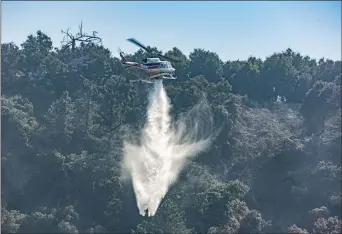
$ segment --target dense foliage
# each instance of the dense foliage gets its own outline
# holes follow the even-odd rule
[[[2,97],[1,103],[2,125],[2,213],[1,218],[2,232],[87,232],[91,233],[108,232],[149,232],[200,233],[244,232],[341,233],[341,95],[341,61],[317,60],[289,50],[273,54],[265,60],[251,57],[246,61],[222,61],[217,54],[196,48],[188,58],[177,47],[166,53],[180,59],[181,63],[174,64],[178,80],[164,83],[172,103],[175,116],[194,106],[204,92],[210,102],[216,123],[221,124],[222,130],[210,150],[196,157],[182,173],[178,181],[167,194],[154,217],[143,217],[139,215],[132,186],[121,179],[122,137],[125,131],[136,131],[144,123],[148,89],[152,85],[129,81],[146,77],[135,69],[124,69],[119,59],[112,56],[109,50],[98,44],[83,42],[73,48],[53,48],[51,39],[39,30],[19,46],[12,43],[1,44],[1,54]],[[129,57],[140,61],[147,54],[140,50]]]

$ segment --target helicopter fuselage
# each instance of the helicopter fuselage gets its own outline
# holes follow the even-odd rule
[[[151,59],[147,59],[147,62],[143,63],[143,66],[145,66],[148,73],[169,73],[173,74],[175,70],[172,66],[170,62],[166,61],[161,61],[158,59],[154,59],[155,58]]]
[[[129,61],[124,62],[126,65],[138,68],[139,69],[144,70],[150,75],[155,75],[161,73],[163,73],[174,74],[175,70],[172,66],[170,62],[166,61],[162,61],[158,58],[148,58],[144,60],[142,64],[141,64],[134,62],[127,62]]]

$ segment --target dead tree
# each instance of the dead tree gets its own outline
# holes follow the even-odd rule
[[[76,42],[91,43],[102,43],[102,39],[95,35],[99,32],[93,31],[92,34],[93,35],[91,35],[84,33],[83,32],[83,28],[82,21],[79,27],[79,31],[75,36],[70,33],[68,28],[67,31],[65,31],[61,30],[62,34],[64,34],[64,36],[62,42],[62,47],[64,47],[64,49],[69,48],[71,47],[72,51],[74,51],[76,47]]]

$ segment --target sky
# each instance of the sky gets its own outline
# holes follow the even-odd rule
[[[146,45],[156,47],[165,52],[177,46],[187,57],[196,47],[218,53],[222,60],[243,60],[253,56],[264,59],[274,53],[283,51],[288,48],[317,59],[323,57],[341,61],[341,1],[306,1],[302,2],[296,1],[283,2],[277,1],[242,1],[238,2],[228,1],[169,1],[121,1],[35,1],[20,2],[16,1],[2,1],[1,28],[1,43],[13,42],[19,45],[26,39],[29,34],[35,34],[39,29],[51,38],[55,47],[59,47],[63,37],[60,31],[70,28],[70,31],[76,33],[79,25],[82,20],[84,31],[88,32],[97,31],[99,36],[103,38],[103,45],[111,50],[116,57],[118,46],[126,53],[133,53],[139,49],[125,39],[133,37]]]

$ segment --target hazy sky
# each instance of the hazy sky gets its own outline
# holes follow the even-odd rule
[[[251,55],[262,58],[289,48],[315,58],[325,57],[335,59],[341,59],[341,2],[335,1],[317,2],[313,1],[299,2],[294,1],[288,2],[257,1],[251,2],[210,1],[206,2],[163,1],[139,2],[127,1],[123,2],[97,1],[99,2],[81,1],[74,2],[66,1],[54,2],[50,1],[40,2],[29,1],[25,2],[2,2],[2,25],[1,39],[3,43],[12,41],[18,44],[22,43],[30,33],[34,34],[37,30],[41,30],[53,39],[54,46],[59,46],[62,39],[61,29],[69,28],[73,32],[77,32],[78,26],[82,19],[84,31],[98,31],[103,40],[104,46],[109,48],[116,57],[118,45],[126,52],[131,53],[139,49],[125,40],[130,37],[134,37],[146,45],[156,46],[161,50],[166,51],[175,46],[181,49],[187,56],[195,48],[202,48],[216,52],[224,60],[246,59]]]

